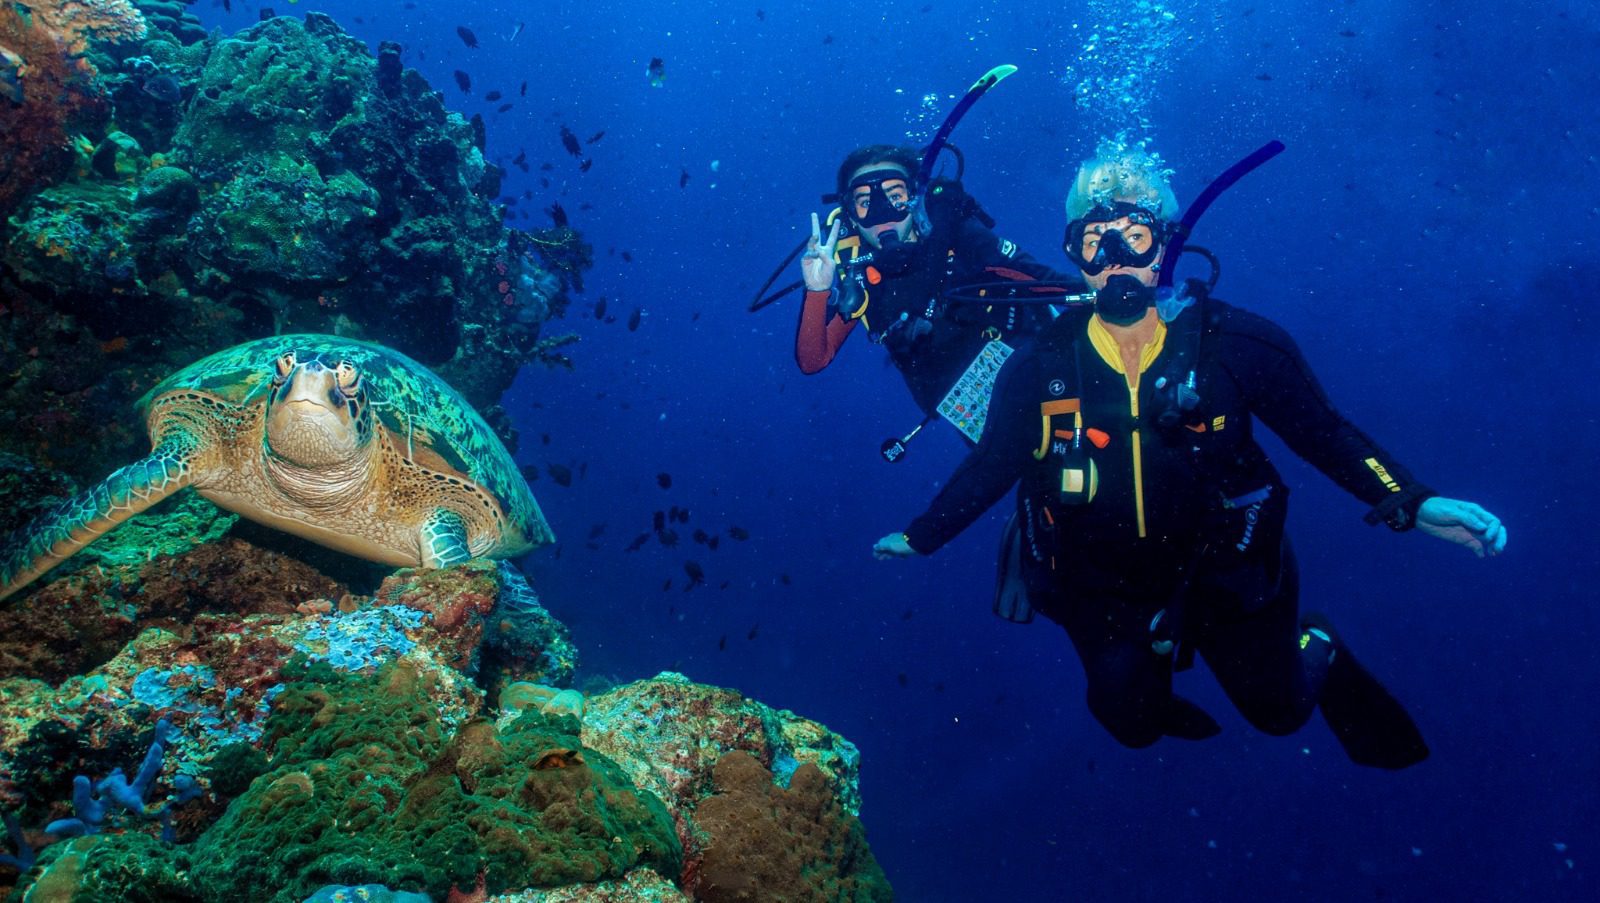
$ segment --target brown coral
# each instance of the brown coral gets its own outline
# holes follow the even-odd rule
[[[859,903],[893,900],[889,885],[868,847],[860,823],[841,808],[821,770],[808,763],[795,771],[787,790],[774,785],[771,774],[750,754],[736,750],[723,755],[714,768],[715,795],[700,805],[695,820],[709,836],[694,889],[695,899],[712,903],[759,900],[774,903],[806,903],[832,901]]]
[[[69,53],[79,55],[87,53],[90,40],[111,43],[141,40],[147,35],[147,24],[139,10],[128,0],[48,0],[35,4],[11,4],[22,8],[35,24],[51,30],[60,37]]]
[[[0,46],[7,60],[20,60],[15,69],[22,91],[21,103],[0,98],[0,171],[8,174],[0,183],[0,218],[13,210],[25,197],[63,177],[75,161],[74,135],[102,133],[110,108],[93,66],[84,57],[91,41],[117,42],[143,38],[146,28],[143,18],[127,0],[55,0],[33,6],[11,2],[0,4]]]

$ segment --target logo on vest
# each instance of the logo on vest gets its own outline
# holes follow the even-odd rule
[[[1048,384],[1047,388],[1050,395],[1057,397],[1063,396],[1065,389],[1065,382],[1061,379],[1057,378],[1051,380]]]

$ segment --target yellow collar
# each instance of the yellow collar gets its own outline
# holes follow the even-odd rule
[[[1097,315],[1089,319],[1087,333],[1093,347],[1105,363],[1119,374],[1127,375],[1117,341]],[[1152,338],[1141,350],[1139,366],[1141,374],[1146,371],[1163,350],[1167,331],[1166,323],[1158,319]]]

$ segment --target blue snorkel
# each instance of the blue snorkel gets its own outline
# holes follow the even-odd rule
[[[948,139],[954,128],[977,101],[998,83],[1018,70],[1015,65],[1003,64],[991,69],[975,82],[947,116],[923,153],[916,176],[915,184],[917,193],[911,202],[913,221],[920,234],[927,236],[932,230],[932,223],[926,208],[926,201],[933,170],[939,156],[948,144]]]
[[[1158,313],[1163,321],[1169,322],[1193,302],[1194,298],[1172,291],[1177,261],[1182,254],[1195,225],[1220,195],[1246,175],[1286,149],[1280,140],[1272,140],[1231,166],[1209,184],[1188,207],[1172,229],[1162,259],[1162,266],[1155,289]],[[1210,253],[1196,248],[1210,260],[1215,271],[1217,263]]]

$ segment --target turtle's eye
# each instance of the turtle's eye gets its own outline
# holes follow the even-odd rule
[[[340,361],[335,368],[335,378],[340,391],[347,397],[353,397],[361,391],[361,374],[358,368],[347,361]]]
[[[284,384],[296,365],[296,357],[293,351],[288,351],[279,355],[275,362],[275,374],[271,384],[274,391]]]

